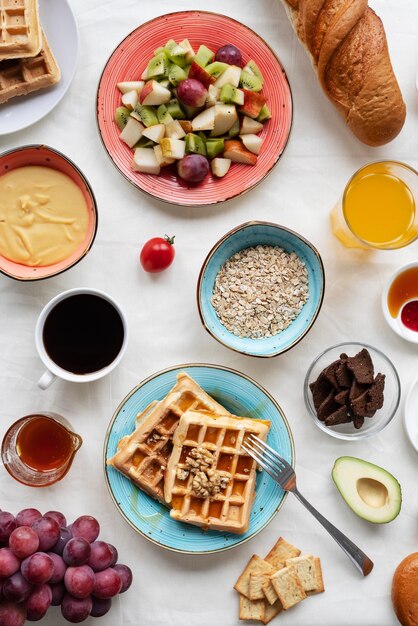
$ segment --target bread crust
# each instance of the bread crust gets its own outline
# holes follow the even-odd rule
[[[395,571],[392,583],[392,601],[394,610],[399,621],[404,626],[417,626],[418,622],[418,552],[409,555],[400,563]]]

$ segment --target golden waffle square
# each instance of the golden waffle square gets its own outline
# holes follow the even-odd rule
[[[181,417],[188,409],[202,409],[224,414],[229,413],[212,398],[189,376],[182,371],[177,377],[177,382],[165,398],[161,401],[152,403],[137,418],[135,431],[129,436],[125,437],[119,442],[118,451],[108,462],[154,499],[166,504],[164,497],[164,475],[173,447],[172,438]]]
[[[208,529],[243,534],[248,528],[251,509],[255,494],[256,464],[242,449],[242,444],[251,434],[255,434],[265,441],[271,422],[228,415],[220,416],[211,412],[194,409],[186,411],[181,418],[173,438],[173,450],[168,464],[164,488],[166,501],[172,505],[170,516],[175,519]]]
[[[0,0],[0,60],[15,58],[30,57],[37,55],[41,48],[41,30],[38,11],[38,0]]]
[[[0,61],[0,104],[1,104],[16,96],[26,95],[34,91],[42,89],[54,84],[60,80],[60,70],[55,59],[44,34],[43,35],[43,41],[41,50],[36,56],[28,58],[12,59]]]

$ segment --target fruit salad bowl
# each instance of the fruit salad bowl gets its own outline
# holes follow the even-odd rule
[[[279,60],[271,48],[254,32],[246,26],[226,16],[202,11],[184,11],[158,17],[140,26],[129,34],[118,46],[107,61],[99,83],[97,95],[97,121],[100,136],[105,149],[114,165],[135,187],[157,199],[180,206],[199,206],[210,205],[234,198],[252,189],[268,175],[283,153],[289,137],[292,121],[292,96],[285,72]],[[219,163],[219,168],[209,172],[200,183],[183,180],[178,175],[175,163],[162,167],[158,175],[132,170],[133,150],[120,138],[121,130],[115,120],[115,111],[121,104],[121,93],[117,85],[138,83],[158,50],[172,40],[178,42],[186,37],[195,52],[202,46],[214,51],[228,45],[238,48],[242,56],[240,67],[245,68],[253,60],[263,76],[262,94],[266,96],[270,117],[256,137],[262,146],[257,157],[250,151],[258,148],[251,144],[247,161],[233,162],[227,174],[222,171],[225,162]],[[164,94],[157,81],[151,80],[158,92],[145,92],[140,95],[145,104]],[[209,107],[198,114],[201,119],[196,122],[194,132],[206,126],[212,114]],[[242,145],[234,135],[231,147],[233,152]],[[226,90],[231,91],[226,96],[232,98],[237,95],[227,83]],[[160,140],[151,129],[151,140],[156,143]],[[233,83],[233,65],[228,70]],[[222,125],[222,120],[218,115],[216,123]],[[146,81],[144,89],[152,89]],[[132,103],[127,103],[128,107],[134,108]],[[248,133],[258,132],[250,129]],[[143,163],[138,166],[143,170]]]

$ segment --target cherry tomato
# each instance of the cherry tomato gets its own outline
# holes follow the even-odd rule
[[[164,238],[159,237],[153,238],[146,242],[141,251],[140,256],[140,261],[143,268],[146,272],[155,273],[162,271],[169,267],[173,261],[175,255],[174,242],[174,236],[169,238],[166,234]]]

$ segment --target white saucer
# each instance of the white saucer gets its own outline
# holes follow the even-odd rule
[[[21,130],[37,122],[49,113],[61,100],[71,84],[77,65],[79,41],[76,21],[70,6],[66,0],[40,0],[40,13],[42,26],[46,34],[52,51],[61,69],[61,79],[59,83],[49,88],[24,96],[14,98],[0,106],[0,136]]]
[[[405,404],[404,421],[406,432],[413,447],[418,453],[418,378],[413,381],[408,393]]]

